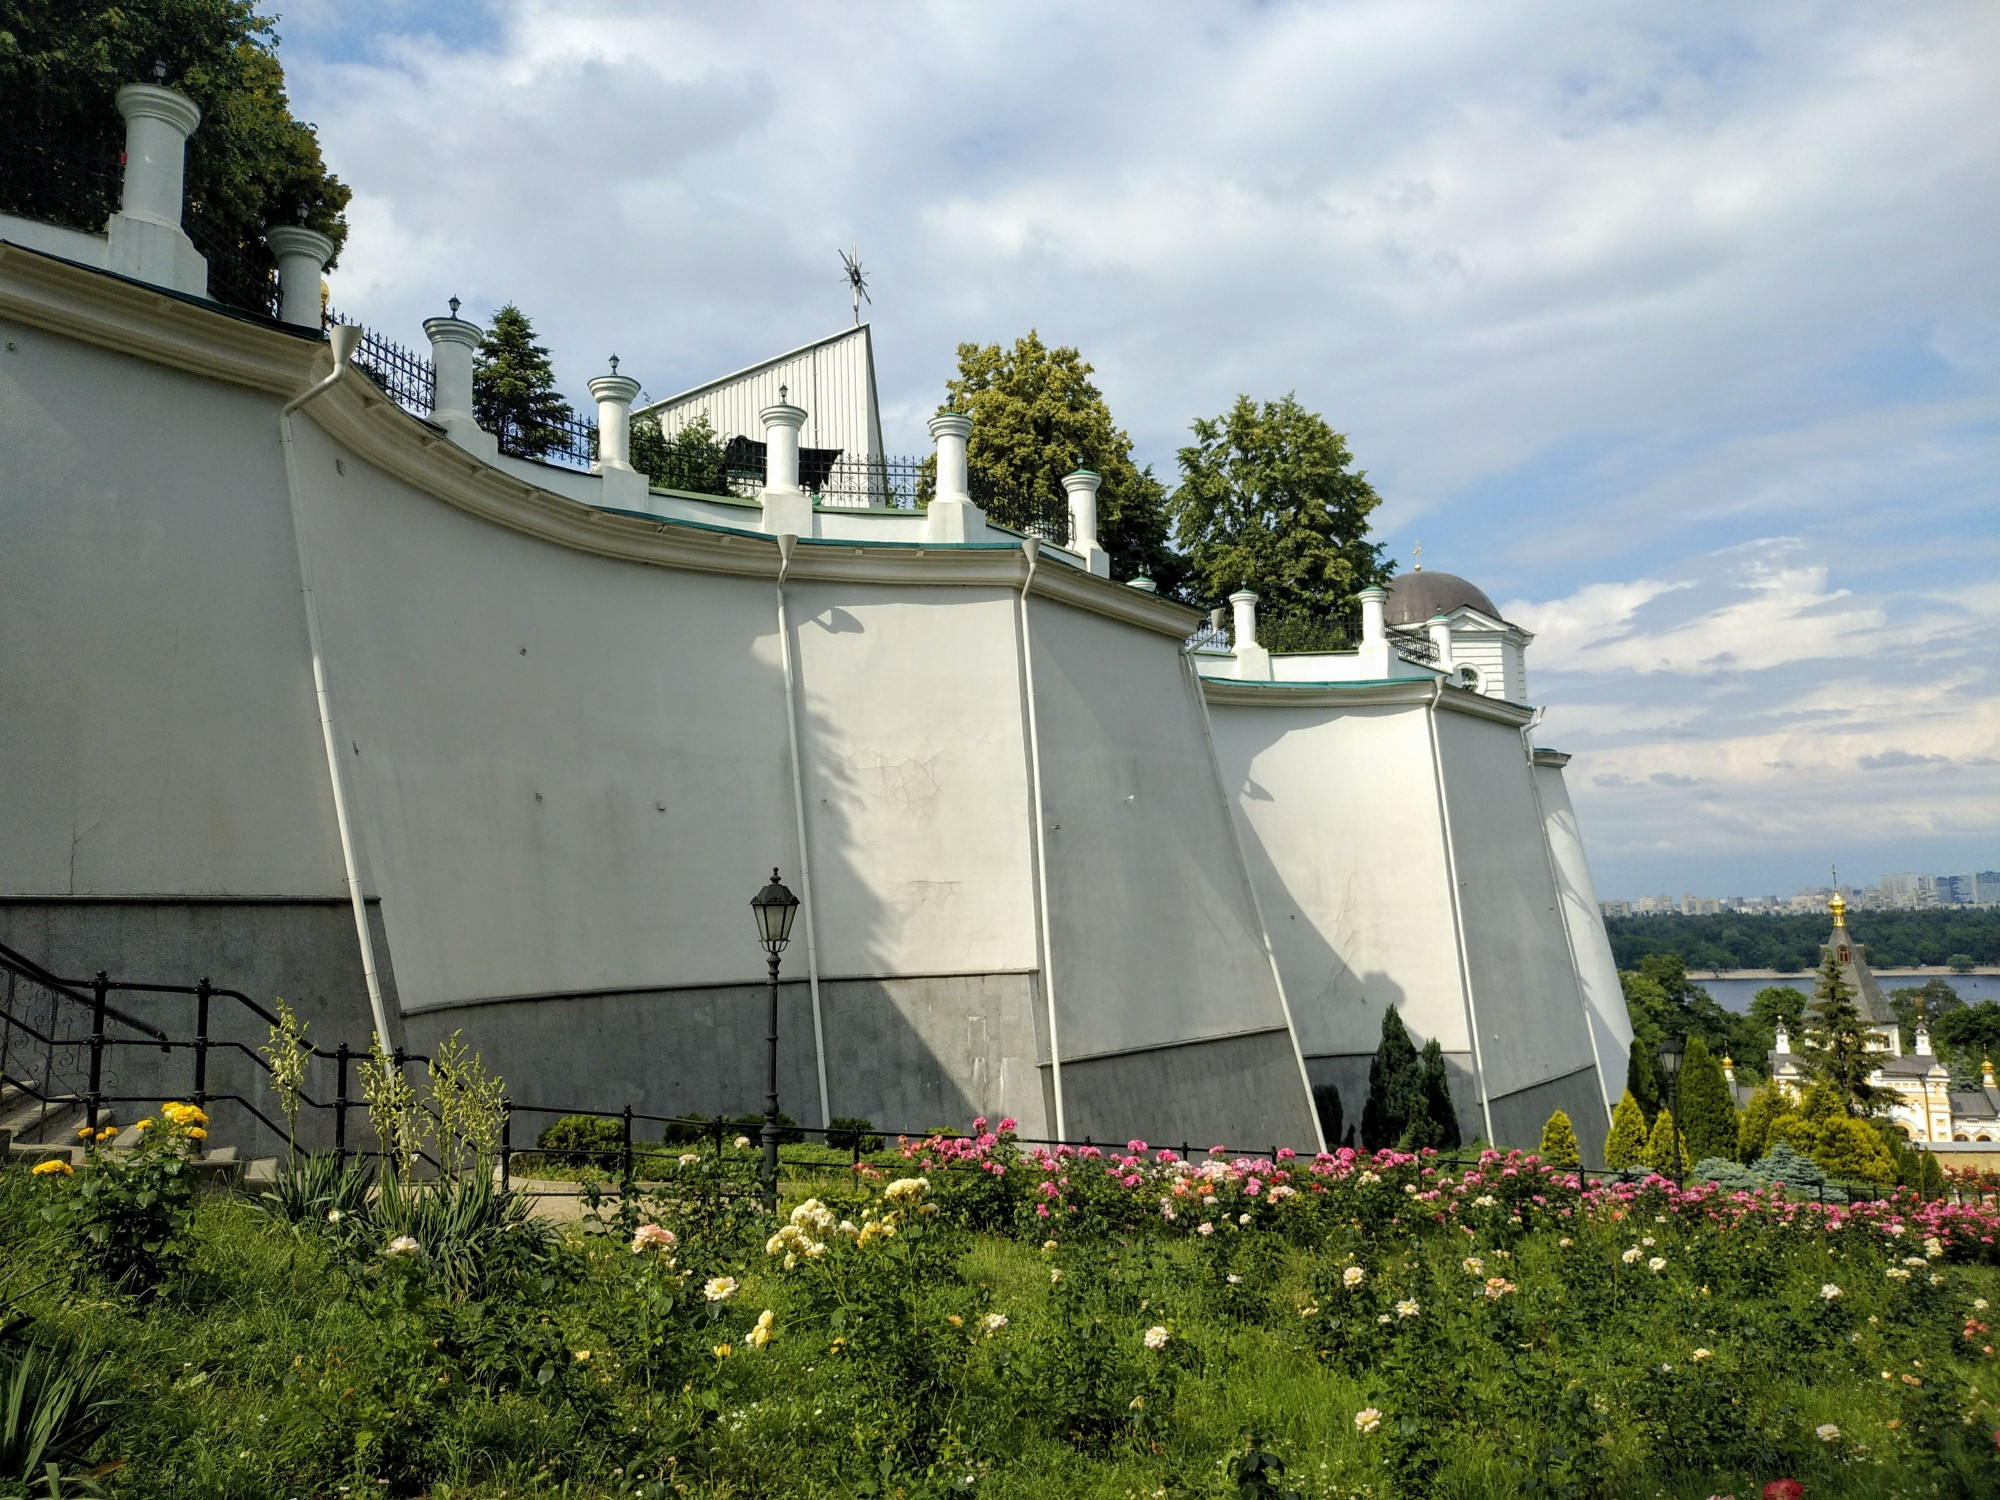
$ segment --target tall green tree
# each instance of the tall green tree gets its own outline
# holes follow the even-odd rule
[[[1344,641],[1336,621],[1345,618],[1356,591],[1385,582],[1390,573],[1379,544],[1369,541],[1369,518],[1381,499],[1354,463],[1344,436],[1290,395],[1261,404],[1241,395],[1226,413],[1190,424],[1195,441],[1179,450],[1180,482],[1171,500],[1175,527],[1202,602],[1217,603],[1242,586],[1258,592],[1260,643],[1277,650],[1323,649]]]
[[[548,348],[537,344],[531,321],[511,302],[499,309],[481,344],[474,369],[474,415],[480,426],[497,437],[503,451],[524,458],[539,458],[560,445],[563,437],[557,425],[573,417],[571,406],[556,392]]]
[[[0,176],[0,209],[97,232],[118,204],[124,125],[113,101],[124,84],[154,81],[155,62],[165,63],[165,83],[199,104],[203,117],[186,150],[184,226],[211,261],[211,290],[217,297],[259,310],[267,310],[270,260],[262,241],[265,227],[303,223],[343,243],[350,190],[326,169],[313,127],[293,117],[276,51],[275,17],[258,13],[254,0],[122,0],[11,0],[0,11],[0,153],[14,165]]]
[[[1677,1137],[1673,1111],[1664,1107],[1656,1118],[1647,1142],[1643,1162],[1660,1173],[1672,1173],[1676,1167],[1675,1151],[1678,1147],[1678,1166],[1683,1172],[1695,1162],[1689,1155],[1685,1136]]]
[[[1757,1025],[1764,1050],[1768,1052],[1775,1044],[1776,1033],[1781,1024],[1789,1034],[1796,1036],[1802,1031],[1803,1014],[1810,997],[1793,986],[1766,986],[1757,991],[1749,1006],[1748,1017]]]
[[[1680,1126],[1693,1162],[1709,1158],[1733,1159],[1738,1146],[1737,1110],[1720,1063],[1699,1035],[1689,1039],[1677,1084]]]
[[[1837,953],[1829,948],[1821,966],[1804,1020],[1806,1066],[1814,1078],[1835,1090],[1853,1114],[1872,1112],[1878,1091],[1867,1081],[1877,1062],[1868,1052],[1868,1024],[1855,1003],[1855,991],[1845,980]]]
[[[1369,1068],[1369,1091],[1361,1118],[1361,1141],[1368,1150],[1378,1150],[1397,1146],[1413,1125],[1427,1118],[1424,1066],[1395,1006],[1389,1006],[1384,1012],[1379,1043]]]
[[[1643,1034],[1636,1033],[1628,1058],[1626,1093],[1637,1105],[1649,1129],[1661,1106],[1661,1089],[1655,1065],[1653,1050],[1646,1045]]]
[[[1963,1008],[1965,1003],[1951,984],[1939,977],[1932,977],[1921,986],[1900,988],[1891,991],[1888,998],[1898,1021],[1902,1044],[1906,1052],[1913,1050],[1920,1016],[1935,1038],[1941,1018],[1953,1011]]]
[[[1102,476],[1097,496],[1099,540],[1111,558],[1112,577],[1122,580],[1149,573],[1163,594],[1179,598],[1186,586],[1186,564],[1172,548],[1163,484],[1132,461],[1130,436],[1116,425],[1103,395],[1091,379],[1093,368],[1074,347],[1045,345],[1033,329],[1011,345],[963,343],[958,346],[958,367],[940,409],[968,416],[974,421],[967,454],[969,470],[1002,498],[1037,493],[1061,500],[1063,476],[1084,468]],[[996,512],[995,519],[1016,525],[1024,518]]]
[[[1401,1142],[1407,1149],[1431,1148],[1443,1151],[1457,1150],[1462,1143],[1461,1131],[1449,1090],[1449,1077],[1440,1042],[1434,1036],[1425,1044],[1421,1054],[1423,1093],[1423,1113],[1407,1127]]]
[[[1738,1134],[1735,1156],[1746,1165],[1756,1162],[1764,1155],[1768,1147],[1774,1122],[1792,1110],[1793,1103],[1776,1083],[1766,1082],[1755,1087],[1738,1120]]]

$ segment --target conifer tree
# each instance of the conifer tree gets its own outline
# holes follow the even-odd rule
[[[1814,997],[1805,1014],[1805,1057],[1813,1076],[1839,1090],[1850,1113],[1867,1114],[1876,1102],[1877,1090],[1867,1082],[1876,1062],[1868,1053],[1868,1024],[1854,1003],[1855,993],[1842,974],[1838,952],[1828,949],[1816,980]]]
[[[481,428],[497,436],[502,451],[523,458],[539,458],[560,445],[563,438],[557,425],[572,418],[572,410],[556,391],[548,349],[536,343],[531,321],[512,303],[500,308],[481,344],[474,372],[474,415]]]
[[[1678,1098],[1681,1130],[1694,1159],[1734,1157],[1738,1138],[1737,1112],[1720,1064],[1700,1036],[1690,1036],[1678,1081]]]
[[[1645,1148],[1644,1163],[1658,1172],[1669,1173],[1675,1169],[1675,1123],[1671,1109],[1664,1107],[1656,1118]],[[1679,1165],[1684,1169],[1691,1164],[1684,1138],[1679,1141]]]
[[[1343,1102],[1337,1087],[1329,1082],[1313,1084],[1311,1091],[1320,1126],[1321,1134],[1329,1149],[1339,1146],[1346,1128]]]
[[[1539,1156],[1545,1165],[1574,1170],[1581,1165],[1577,1139],[1571,1122],[1566,1112],[1556,1109],[1545,1124],[1540,1143]]]
[[[1652,1049],[1643,1035],[1635,1035],[1628,1059],[1627,1092],[1639,1107],[1649,1129],[1660,1108],[1661,1102],[1660,1086],[1654,1064]]]
[[[1423,1119],[1426,1112],[1423,1068],[1417,1052],[1395,1006],[1384,1011],[1379,1044],[1369,1068],[1369,1092],[1362,1115],[1361,1133],[1364,1146],[1372,1151],[1396,1146],[1413,1124]]]
[[[1629,1089],[1623,1093],[1614,1111],[1604,1153],[1607,1166],[1614,1170],[1622,1170],[1641,1164],[1646,1153],[1648,1139],[1642,1110]]]
[[[1407,1149],[1431,1148],[1443,1151],[1456,1150],[1462,1143],[1462,1135],[1450,1094],[1448,1075],[1440,1043],[1434,1037],[1426,1043],[1421,1055],[1423,1098],[1422,1114],[1411,1123],[1400,1143]]]
[[[1755,1163],[1765,1154],[1769,1144],[1773,1122],[1793,1109],[1790,1101],[1776,1083],[1766,1082],[1756,1086],[1739,1117],[1735,1156],[1745,1164]]]

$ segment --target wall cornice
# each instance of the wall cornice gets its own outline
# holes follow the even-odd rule
[[[780,563],[774,537],[757,532],[602,509],[556,494],[488,464],[388,399],[364,379],[351,377],[315,401],[303,415],[355,456],[432,497],[484,520],[555,545],[644,565],[776,579]],[[324,340],[260,320],[234,316],[203,302],[7,243],[0,243],[0,315],[159,365],[277,397],[292,397],[331,370],[330,353]],[[1018,547],[874,543],[802,538],[787,576],[792,581],[1019,589],[1027,575],[1026,559]],[[1031,594],[1181,640],[1200,622],[1199,612],[1066,565],[1036,568]]]
[[[1212,705],[1286,709],[1370,707],[1392,705],[1427,706],[1437,692],[1434,679],[1344,683],[1288,683],[1203,676],[1201,682],[1205,696]],[[1486,719],[1518,728],[1531,723],[1533,710],[1469,690],[1446,687],[1438,697],[1439,710]]]

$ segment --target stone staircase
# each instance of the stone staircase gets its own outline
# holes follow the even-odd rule
[[[85,1165],[85,1152],[76,1132],[84,1125],[87,1110],[83,1100],[73,1095],[57,1095],[46,1102],[33,1096],[16,1079],[0,1077],[0,1154],[29,1164],[61,1159],[76,1168]],[[195,1160],[204,1188],[227,1191],[267,1186],[276,1178],[276,1158],[242,1161],[235,1146],[220,1146]],[[122,1127],[110,1145],[113,1152],[133,1150],[141,1136],[136,1121]],[[99,1128],[117,1124],[115,1109],[104,1107],[99,1110]]]

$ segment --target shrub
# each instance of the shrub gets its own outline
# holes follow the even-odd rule
[[[571,1115],[558,1118],[543,1130],[537,1140],[538,1147],[566,1165],[574,1167],[616,1165],[613,1156],[623,1146],[623,1125],[620,1119],[586,1115]]]
[[[44,1208],[44,1217],[64,1230],[71,1252],[73,1273],[80,1285],[96,1280],[119,1291],[146,1296],[179,1270],[187,1256],[186,1237],[199,1177],[191,1159],[206,1136],[207,1114],[191,1104],[167,1103],[156,1116],[138,1121],[139,1143],[127,1152],[113,1152],[108,1145],[118,1131],[107,1126],[93,1137],[87,1126],[78,1131],[87,1141],[87,1166],[72,1182],[64,1173],[54,1174],[56,1198]]]
[[[1946,962],[1952,972],[1963,974],[1972,972],[1975,966],[1972,955],[1965,953],[1956,953],[1949,956]]]
[[[829,1122],[829,1128],[824,1140],[829,1148],[842,1151],[858,1150],[864,1154],[877,1152],[883,1149],[883,1136],[874,1132],[871,1120],[861,1117],[833,1117]]]
[[[760,1113],[733,1116],[728,1123],[737,1128],[737,1133],[749,1135],[753,1146],[760,1145],[765,1116]],[[805,1136],[795,1120],[781,1110],[776,1117],[780,1128],[778,1140],[781,1145],[796,1145],[804,1142]]]
[[[1690,1159],[1684,1138],[1678,1137],[1672,1109],[1662,1108],[1655,1120],[1645,1151],[1644,1162],[1656,1171],[1667,1172],[1672,1171],[1677,1161],[1683,1168]]]
[[[1724,1192],[1754,1191],[1767,1185],[1767,1180],[1754,1169],[1743,1165],[1729,1158],[1708,1157],[1695,1164],[1690,1179],[1697,1183],[1704,1181],[1713,1182]]]
[[[1643,1113],[1631,1090],[1626,1089],[1614,1111],[1611,1126],[1605,1145],[1605,1161],[1609,1168],[1622,1171],[1643,1163],[1646,1154],[1647,1142]]]
[[[1542,1133],[1539,1150],[1540,1157],[1547,1165],[1574,1169],[1580,1166],[1579,1149],[1573,1126],[1565,1111],[1557,1110],[1549,1118]]]
[[[713,1123],[706,1117],[698,1113],[692,1113],[669,1121],[663,1128],[662,1143],[669,1146],[698,1144],[713,1137],[714,1132]]]

